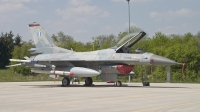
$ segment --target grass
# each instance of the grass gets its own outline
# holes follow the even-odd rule
[[[43,74],[31,75],[27,75],[25,76],[21,74],[14,73],[13,71],[9,70],[0,70],[0,82],[21,82],[36,81],[51,81],[55,80],[51,78],[47,75]]]

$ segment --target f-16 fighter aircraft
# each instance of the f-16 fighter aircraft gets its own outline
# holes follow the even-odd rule
[[[145,53],[141,52],[131,53],[130,48],[143,37],[147,34],[144,32],[140,32],[136,34],[132,33],[126,36],[119,41],[116,46],[106,49],[94,51],[86,52],[77,52],[70,50],[58,47],[54,44],[52,38],[50,38],[38,23],[28,24],[31,30],[33,38],[36,48],[32,48],[29,50],[31,54],[35,54],[34,58],[25,57],[26,60],[14,59],[10,59],[10,61],[19,62],[21,64],[12,65],[8,67],[21,65],[26,66],[31,68],[31,72],[38,73],[43,73],[48,74],[52,77],[56,78],[59,76],[63,77],[62,84],[64,86],[70,85],[70,77],[85,77],[85,85],[92,85],[93,83],[92,76],[99,76],[104,81],[108,81],[115,82],[117,87],[123,85],[118,78],[120,76],[127,76],[134,73],[132,71],[135,65],[150,65],[159,66],[172,65],[177,64],[177,62],[151,53]]]

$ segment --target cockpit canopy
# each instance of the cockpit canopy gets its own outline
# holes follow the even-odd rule
[[[117,46],[112,47],[115,49],[116,53],[131,53],[131,52],[130,48],[135,44],[146,35],[146,33],[142,31],[143,32],[135,33],[131,33],[123,37],[116,45]]]

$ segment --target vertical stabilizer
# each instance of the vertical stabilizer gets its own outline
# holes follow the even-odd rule
[[[40,25],[41,24],[35,23],[31,23],[33,24],[29,24],[29,28],[30,27],[34,42],[36,46],[36,48],[49,47],[54,47],[55,45],[53,42],[52,38],[50,38],[44,30]]]
[[[58,47],[53,43],[53,39],[49,37],[42,27],[41,28],[40,24],[33,22],[35,23],[29,24],[29,28],[30,27],[33,38],[34,43],[36,47],[37,48],[32,48],[29,50],[30,54],[42,54],[57,53],[65,53],[72,52],[74,51],[70,51],[70,50]]]

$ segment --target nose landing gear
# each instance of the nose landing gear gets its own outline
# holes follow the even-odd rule
[[[143,86],[150,86],[150,83],[148,81],[146,69],[146,66],[141,66],[141,69],[142,81]]]

